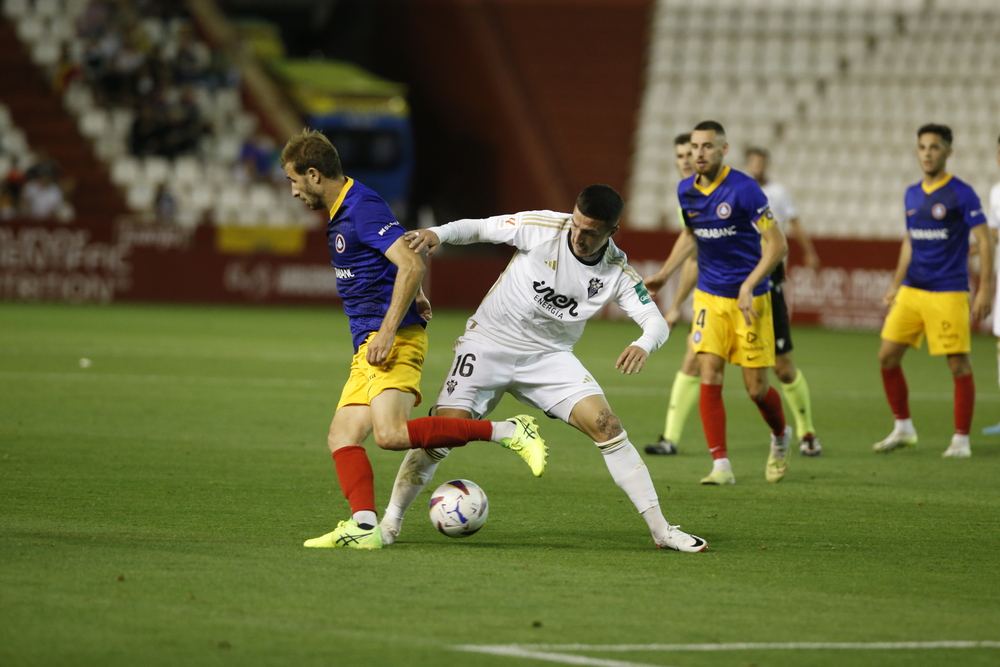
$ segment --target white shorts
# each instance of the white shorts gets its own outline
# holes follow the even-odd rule
[[[533,353],[516,352],[501,347],[490,341],[466,335],[458,338],[455,344],[455,357],[435,404],[435,409],[448,408],[466,410],[476,418],[485,418],[494,410],[506,391],[525,405],[541,409],[550,416],[567,422],[575,404],[589,395],[604,395],[601,387],[571,351],[549,351]]]

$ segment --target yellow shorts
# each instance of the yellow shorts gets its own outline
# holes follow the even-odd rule
[[[378,367],[370,365],[366,360],[367,344],[376,333],[371,333],[360,346],[352,361],[350,377],[344,388],[337,409],[346,405],[369,405],[371,399],[388,389],[394,389],[415,394],[417,406],[421,403],[420,383],[422,368],[428,348],[428,341],[425,329],[419,325],[410,325],[400,328],[397,332],[394,345],[384,366]]]
[[[969,353],[971,348],[970,321],[970,301],[968,292],[933,292],[905,286],[901,286],[890,308],[881,332],[881,338],[919,348],[926,332],[930,355],[943,355]]]
[[[749,368],[772,367],[775,362],[775,346],[770,293],[754,297],[752,305],[758,317],[748,327],[742,313],[737,306],[737,299],[712,295],[696,289],[694,293],[694,315],[691,340],[693,351],[716,354],[734,364]]]

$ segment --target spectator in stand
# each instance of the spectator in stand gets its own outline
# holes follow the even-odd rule
[[[188,25],[179,31],[178,38],[178,48],[174,63],[174,72],[176,81],[180,84],[187,83],[197,83],[205,77],[211,63],[211,53],[205,45],[196,39],[192,30]]]
[[[266,181],[270,179],[277,163],[277,148],[273,139],[262,131],[258,131],[243,143],[235,176],[237,180],[244,183]]]
[[[66,42],[61,45],[59,59],[54,68],[51,85],[54,91],[60,96],[70,84],[82,76],[83,70],[80,63],[74,59]]]
[[[41,171],[38,177],[27,182],[22,191],[22,202],[25,216],[35,219],[51,219],[55,218],[64,204],[64,200],[62,191],[48,170]]]
[[[157,223],[172,224],[177,221],[177,202],[175,197],[163,182],[158,185],[154,201],[154,207],[155,219]]]

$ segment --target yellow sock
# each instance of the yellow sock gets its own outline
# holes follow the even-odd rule
[[[810,433],[815,434],[812,418],[810,394],[808,385],[801,370],[798,370],[796,377],[792,382],[787,384],[779,382],[781,389],[793,412],[796,426],[796,435],[800,438]]]
[[[685,423],[692,410],[698,402],[700,394],[700,378],[696,376],[690,376],[678,370],[671,391],[670,400],[664,428],[663,438],[679,444]]]

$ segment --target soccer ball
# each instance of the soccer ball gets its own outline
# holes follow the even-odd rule
[[[440,532],[449,537],[461,538],[473,535],[481,529],[487,520],[489,507],[487,496],[477,484],[465,479],[455,479],[440,486],[433,492],[429,506],[430,520]]]

